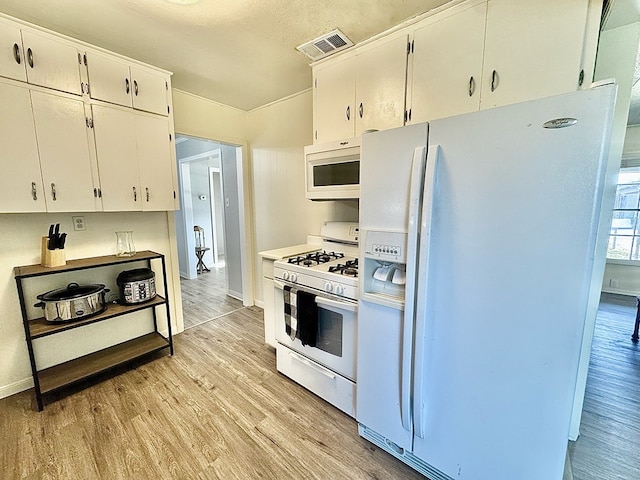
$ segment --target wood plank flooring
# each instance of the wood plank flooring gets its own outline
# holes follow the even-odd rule
[[[42,413],[35,412],[31,390],[0,400],[0,476],[3,480],[24,479],[343,479],[419,479],[424,477],[358,436],[355,421],[276,371],[274,351],[263,344],[262,312],[258,307],[243,308],[196,326],[175,337],[176,356],[163,356],[46,405]],[[629,340],[636,308],[633,299],[609,297],[600,306],[580,438],[569,447],[574,480],[640,479],[640,348]]]
[[[218,267],[212,266],[211,271],[198,274],[197,278],[191,280],[181,279],[182,300],[184,317],[184,328],[187,329],[227,314],[243,307],[242,302],[227,295],[226,289],[225,266]]]
[[[580,428],[581,434],[576,442],[570,442],[569,452],[574,480],[593,480],[598,479],[635,480],[640,479],[640,344],[635,344],[630,340],[636,312],[636,298],[618,295],[603,294],[598,313],[590,363],[583,414]]]
[[[3,480],[24,479],[335,479],[418,479],[423,477],[358,436],[355,421],[276,371],[274,351],[263,344],[262,310],[251,306],[190,329],[175,337],[176,355],[162,357],[49,404],[41,414],[32,408],[32,392],[24,392],[0,401],[0,476]]]

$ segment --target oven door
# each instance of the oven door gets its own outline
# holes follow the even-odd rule
[[[355,382],[356,362],[356,333],[357,303],[346,301],[323,295],[311,290],[307,290],[317,295],[315,300],[318,308],[318,333],[316,347],[304,346],[298,338],[292,340],[285,330],[283,284],[280,280],[274,280],[276,338],[279,343],[291,349],[349,379]],[[291,285],[299,290],[303,289],[298,285]]]

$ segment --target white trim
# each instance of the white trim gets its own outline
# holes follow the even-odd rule
[[[25,379],[0,387],[0,398],[5,398],[13,395],[27,390],[34,387],[33,379],[34,378],[30,377]]]
[[[606,261],[607,264],[622,265],[630,266],[635,267],[640,267],[640,261],[633,260],[613,259],[607,258]]]

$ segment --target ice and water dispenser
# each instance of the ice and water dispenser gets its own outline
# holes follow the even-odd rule
[[[370,300],[385,303],[385,299],[394,303],[404,301],[406,278],[406,245],[407,235],[403,233],[383,231],[369,231],[364,233],[364,270],[361,279],[364,298],[369,297]]]

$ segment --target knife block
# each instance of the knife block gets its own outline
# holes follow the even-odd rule
[[[66,255],[64,249],[49,250],[47,247],[48,243],[48,237],[42,237],[41,250],[41,265],[45,267],[54,267],[66,265]]]

